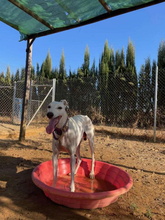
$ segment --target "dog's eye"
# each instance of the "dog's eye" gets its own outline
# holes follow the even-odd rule
[[[59,106],[57,109],[61,110],[63,108]]]
[[[49,108],[51,108],[50,104],[48,107]]]

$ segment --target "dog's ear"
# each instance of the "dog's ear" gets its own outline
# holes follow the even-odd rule
[[[69,109],[69,105],[67,101],[66,100],[62,100],[59,102],[62,102],[65,106],[67,111]]]

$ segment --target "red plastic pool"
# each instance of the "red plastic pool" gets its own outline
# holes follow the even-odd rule
[[[46,196],[56,203],[69,207],[74,208],[91,209],[103,207],[107,206],[112,203],[116,201],[120,195],[126,193],[132,187],[133,183],[132,178],[123,170],[116,166],[103,162],[99,161],[95,161],[95,180],[90,180],[89,176],[91,164],[91,159],[83,159],[78,171],[75,177],[75,183],[76,191],[71,193],[69,188],[70,184],[70,176],[67,174],[70,173],[70,159],[68,158],[58,159],[58,168],[59,166],[58,175],[58,179],[57,184],[55,188],[51,186],[53,177],[52,165],[52,161],[47,161],[39,165],[33,170],[32,175],[32,179],[35,185],[36,185],[43,190]]]

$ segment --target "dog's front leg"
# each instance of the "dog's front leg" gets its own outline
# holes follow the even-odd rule
[[[94,179],[95,177],[94,169],[95,163],[94,148],[94,139],[91,135],[91,138],[89,135],[88,139],[89,137],[89,143],[91,151],[92,162],[90,176],[91,179]]]
[[[53,169],[53,179],[52,186],[55,187],[57,180],[57,175],[58,161],[58,154],[54,153],[56,154],[53,153],[52,159]]]
[[[53,172],[53,179],[52,186],[55,187],[57,180],[58,163],[58,157],[59,153],[58,146],[59,143],[57,141],[53,140],[52,145],[53,154],[52,158]]]
[[[71,192],[74,192],[75,190],[75,184],[74,179],[75,173],[74,175],[75,171],[75,161],[76,163],[75,155],[73,154],[71,154],[70,162],[71,174],[71,182],[70,186]]]

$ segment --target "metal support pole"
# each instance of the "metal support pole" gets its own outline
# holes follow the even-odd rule
[[[13,89],[14,89],[13,95],[13,99],[12,110],[12,121],[14,124],[15,112],[15,105],[16,91],[16,81],[14,81],[14,85]]]
[[[154,142],[156,142],[156,127],[157,117],[156,119],[157,113],[157,100],[158,86],[158,66],[156,66],[155,82],[155,94],[154,109]]]
[[[21,123],[20,128],[19,141],[21,141],[25,140],[26,126],[27,119],[28,103],[30,92],[30,78],[31,74],[32,58],[32,44],[34,40],[35,39],[28,39],[27,41],[26,58],[25,78],[24,86],[24,90],[23,103],[22,110]]]
[[[56,83],[56,79],[54,77],[53,81],[53,85],[52,96],[52,102],[55,101],[55,97]]]

